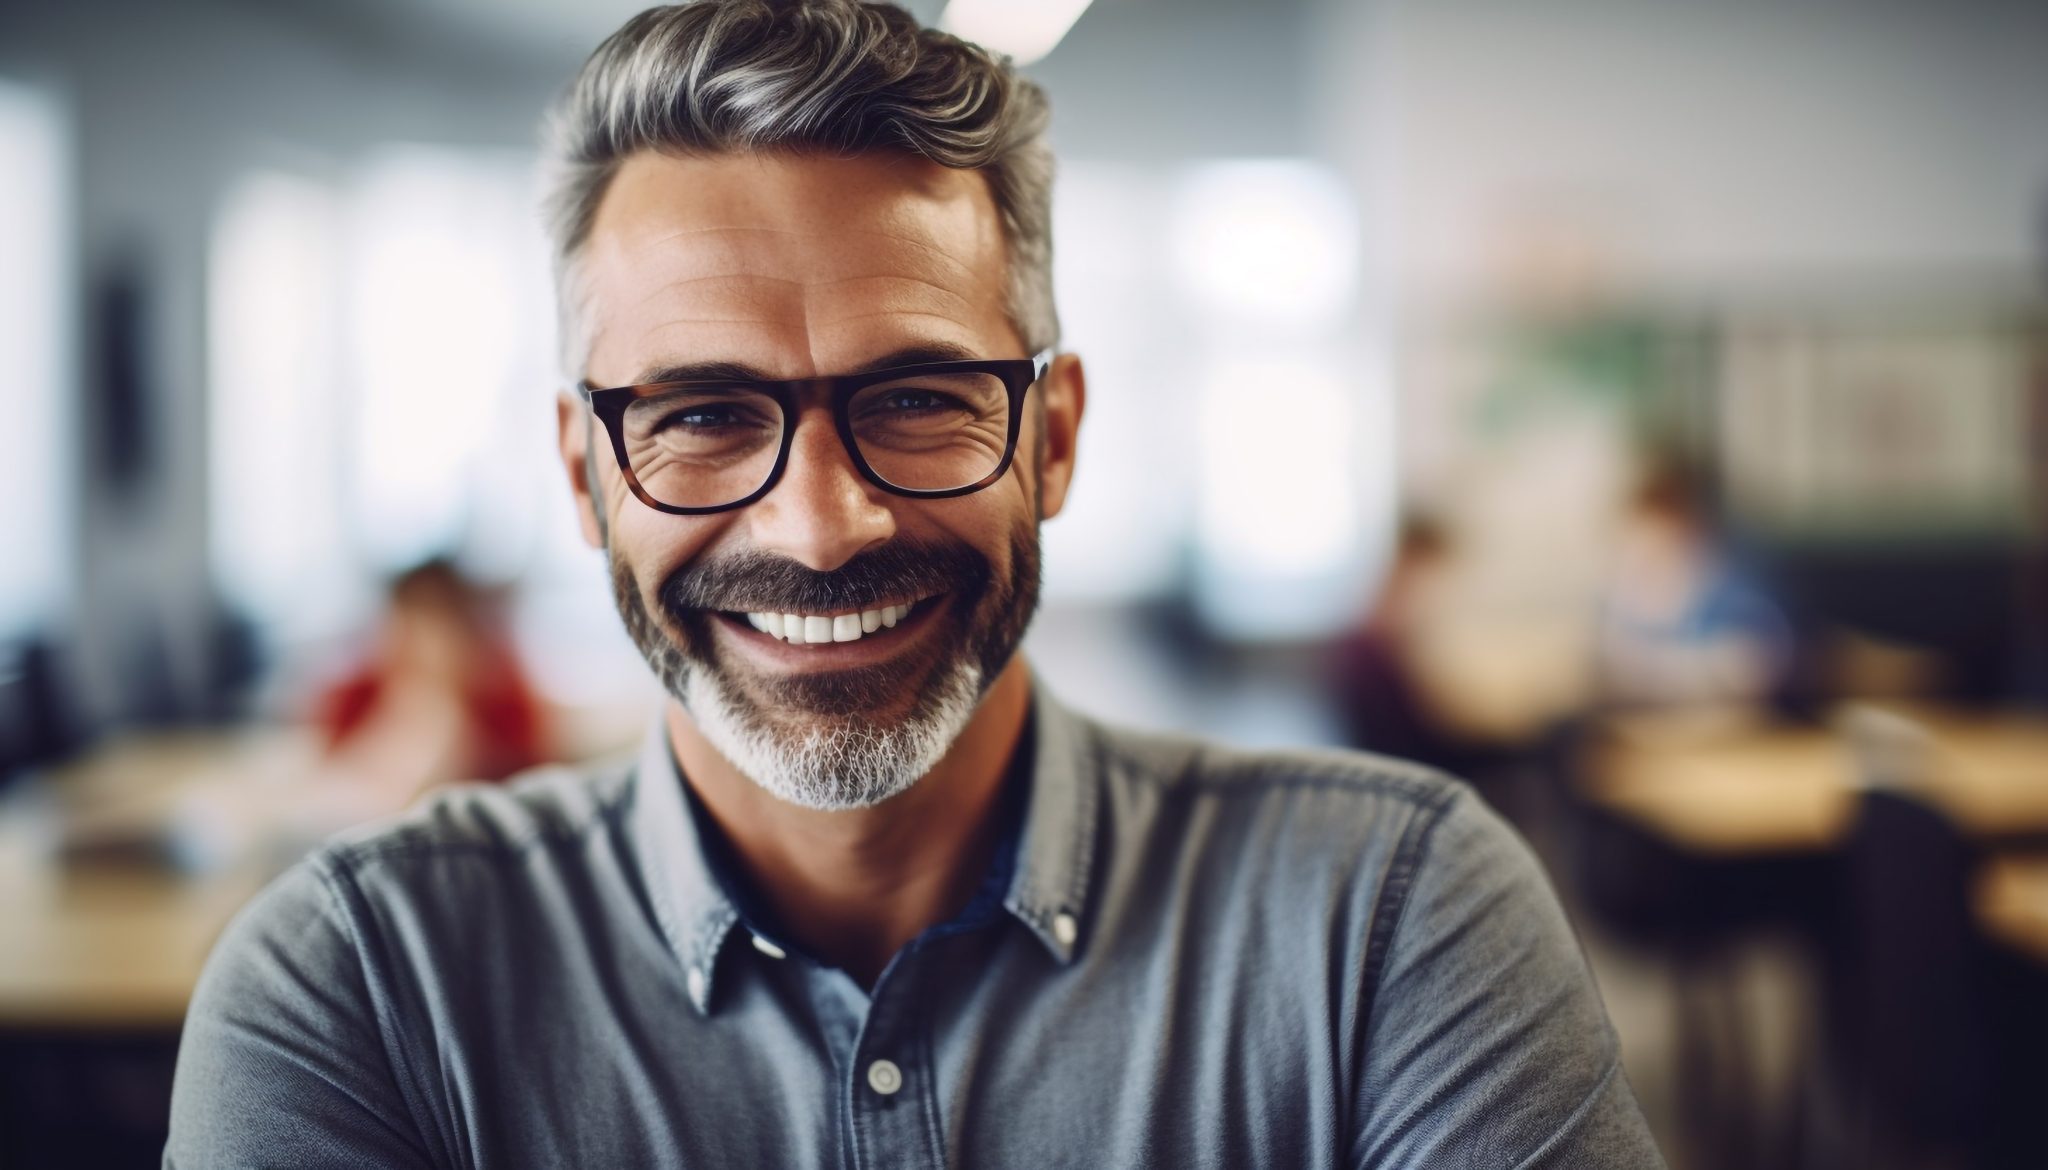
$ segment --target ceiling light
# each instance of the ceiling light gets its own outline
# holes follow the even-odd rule
[[[1089,0],[950,0],[940,19],[940,28],[957,36],[1010,56],[1017,65],[1029,65],[1051,53],[1089,4]]]

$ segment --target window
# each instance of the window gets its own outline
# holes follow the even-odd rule
[[[0,396],[4,396],[6,427],[0,427],[0,530],[6,533],[6,555],[0,558],[0,639],[25,634],[55,620],[71,576],[66,547],[73,509],[69,421],[75,396],[67,354],[71,329],[67,208],[67,158],[64,120],[54,99],[33,88],[0,79],[0,215],[0,332]]]
[[[336,329],[340,213],[334,193],[314,181],[289,174],[262,171],[237,182],[221,204],[211,245],[209,276],[211,554],[217,580],[230,599],[287,642],[329,630],[363,599],[363,586],[341,522],[341,421],[345,416]]]

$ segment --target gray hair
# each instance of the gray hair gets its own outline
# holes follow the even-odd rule
[[[843,155],[878,149],[904,149],[947,167],[980,170],[989,184],[1003,230],[1008,260],[1007,314],[1031,353],[1056,344],[1059,335],[1050,278],[1052,154],[1044,139],[1050,111],[1042,89],[1016,72],[1008,59],[919,24],[900,7],[856,0],[700,0],[642,11],[596,49],[548,120],[548,221],[553,243],[564,361],[575,377],[587,356],[576,264],[611,179],[625,158],[645,149],[685,155],[785,150]]]

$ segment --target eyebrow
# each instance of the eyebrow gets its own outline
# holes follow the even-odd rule
[[[744,363],[729,361],[709,361],[684,363],[660,363],[644,369],[631,384],[636,385],[697,381],[786,381]],[[850,375],[859,375],[898,367],[956,361],[977,360],[982,356],[963,346],[945,341],[926,341],[897,349],[843,373]]]

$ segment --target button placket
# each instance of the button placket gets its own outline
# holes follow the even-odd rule
[[[892,963],[871,991],[851,1078],[852,1135],[856,1149],[855,1165],[862,1167],[910,1167],[937,1166],[942,1155],[935,1144],[939,1126],[932,1112],[936,1103],[929,1084],[917,1078],[930,1076],[928,1049],[922,1041],[924,1023],[920,973],[929,956],[905,954]]]

